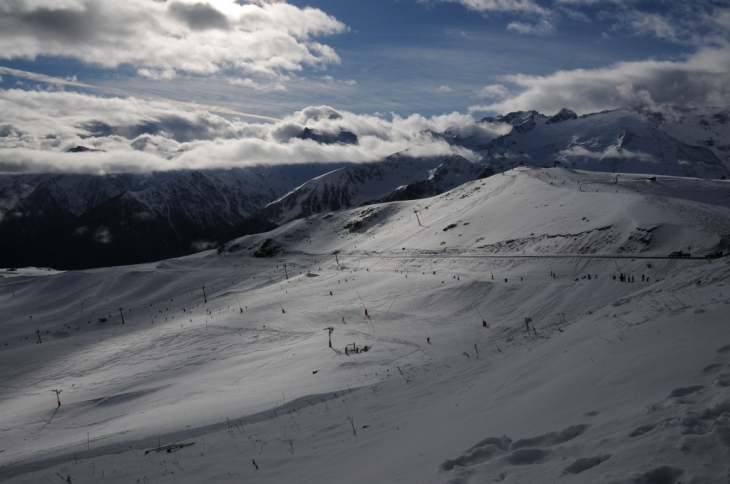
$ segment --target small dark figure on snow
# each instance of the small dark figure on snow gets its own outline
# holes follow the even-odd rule
[[[430,344],[431,344],[430,341],[430,337],[427,337],[427,343]]]

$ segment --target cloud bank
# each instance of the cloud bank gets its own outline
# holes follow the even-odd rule
[[[0,59],[26,58],[35,59],[38,55],[68,57],[107,68],[116,68],[126,65],[133,66],[139,75],[155,78],[172,78],[181,74],[231,76],[234,81],[259,89],[281,89],[288,76],[307,67],[322,68],[340,61],[333,48],[312,40],[316,37],[342,33],[348,28],[333,17],[316,8],[301,8],[275,0],[240,1],[226,0],[209,0],[205,2],[190,0],[159,1],[143,0],[126,0],[122,2],[103,0],[8,0],[0,3]]]
[[[666,104],[681,107],[720,106],[730,105],[730,46],[719,48],[705,48],[683,61],[656,61],[624,62],[600,69],[580,69],[556,72],[547,76],[511,75],[502,77],[503,85],[490,85],[479,92],[482,96],[500,99],[490,104],[475,105],[469,108],[469,112],[495,112],[502,113],[525,110],[535,110],[545,113],[555,113],[565,106],[581,114],[622,107],[651,106]]]
[[[505,132],[505,127],[479,123],[470,115],[455,113],[427,118],[417,114],[406,117],[374,115],[359,115],[325,106],[304,108],[274,123],[252,123],[237,119],[229,120],[205,110],[157,100],[146,100],[130,97],[105,97],[73,92],[9,89],[0,92],[0,173],[52,172],[101,173],[143,172],[185,169],[229,168],[250,165],[307,162],[367,162],[406,150],[415,157],[457,153],[476,160],[475,154],[466,148],[452,147],[444,138],[445,134],[486,142]],[[68,152],[77,146],[84,146],[98,151]]]

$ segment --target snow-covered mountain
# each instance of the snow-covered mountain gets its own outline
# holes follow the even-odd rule
[[[577,171],[561,168],[540,169],[517,168],[504,174],[466,183],[437,197],[416,201],[373,205],[359,209],[312,216],[282,226],[273,231],[232,241],[221,248],[221,252],[244,250],[245,255],[254,255],[265,241],[279,250],[271,253],[306,252],[329,254],[337,252],[388,254],[392,256],[453,255],[515,255],[538,256],[542,254],[639,254],[661,256],[680,250],[704,254],[730,249],[730,181],[702,181],[684,178],[622,174],[617,180],[613,174]]]
[[[464,183],[494,173],[458,155],[431,157],[414,157],[399,153],[377,162],[359,164],[341,168],[312,179],[269,204],[254,216],[264,226],[277,226],[289,221],[318,213],[329,212],[372,204],[380,201],[399,200],[411,200],[429,197],[442,193]]]
[[[730,327],[727,323],[729,260],[702,257],[727,248],[730,229],[730,181],[622,174],[555,168],[517,168],[423,200],[382,203],[297,219],[270,232],[231,240],[222,249],[149,264],[68,272],[24,268],[0,273],[0,480],[9,484],[40,482],[164,483],[377,482],[542,484],[546,482],[642,484],[724,483],[730,471]],[[700,259],[665,257],[678,250],[689,251]]]
[[[493,166],[510,167],[522,163],[539,166],[553,166],[557,161],[561,165],[585,170],[630,173],[658,174],[690,177],[717,178],[730,177],[730,124],[726,123],[727,110],[714,113],[704,110],[666,116],[659,112],[623,109],[580,116],[569,110],[565,109],[550,118],[535,111],[513,113],[495,118],[484,118],[485,122],[499,122],[513,125],[512,131],[479,147],[485,161]]]

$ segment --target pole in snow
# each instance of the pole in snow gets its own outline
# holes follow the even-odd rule
[[[51,391],[54,392],[55,392],[57,397],[57,401],[59,408],[61,405],[60,398],[59,396],[62,391],[63,390],[59,390],[55,389]]]
[[[365,312],[365,315],[368,316],[368,312],[366,307],[365,306],[363,301],[358,292],[356,290],[356,295],[357,293],[358,297],[360,300]]]
[[[617,267],[617,270],[618,268],[620,274],[623,274],[618,264],[614,258],[614,262]]]
[[[207,303],[207,297],[205,291],[205,286],[202,286],[202,288],[204,296],[204,302]]]
[[[329,347],[332,348],[331,337],[331,335],[334,330],[334,328],[332,327],[327,327],[329,328],[325,328],[324,331],[328,331],[329,341]]]
[[[123,308],[121,307],[120,306],[119,311],[121,315],[122,320],[122,324],[125,324],[125,321],[123,315]]]
[[[285,270],[286,279],[288,280],[288,275],[287,266],[285,262],[283,265],[283,266]]]
[[[483,328],[488,326],[486,321],[482,315],[481,314],[477,307],[476,309],[478,313],[482,319]]]
[[[275,300],[276,298],[278,304],[279,304],[282,311],[282,314],[285,314],[285,311],[283,307],[279,301],[278,298],[275,297]]]
[[[42,343],[40,335],[40,330],[38,330],[34,333],[36,333],[38,339],[38,343]]]
[[[414,212],[416,216],[419,226],[423,226],[422,225],[420,221],[420,218],[418,217],[418,213],[415,209]]]

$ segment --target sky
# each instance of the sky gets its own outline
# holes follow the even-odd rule
[[[455,122],[458,129],[497,136],[500,129],[476,124],[481,117],[533,109],[549,115],[567,107],[580,114],[632,106],[687,108],[730,105],[730,2],[714,0],[421,0],[166,0],[129,0],[123,3],[98,0],[5,0],[0,7],[0,172],[73,171],[109,172],[218,166],[228,167],[243,163],[314,161],[366,161],[417,145],[424,151],[444,152],[450,149],[421,132]],[[282,135],[304,127],[346,129],[320,113],[349,120],[362,143],[351,147],[325,146]],[[68,148],[80,144],[102,150],[85,158],[62,156]],[[203,154],[215,150],[216,160]],[[150,140],[134,144],[143,135]]]

